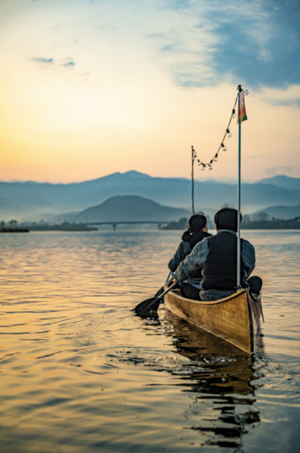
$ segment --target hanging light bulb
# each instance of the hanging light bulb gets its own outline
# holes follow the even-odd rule
[[[213,169],[212,165],[209,165],[209,170],[212,170]]]
[[[201,170],[204,171],[205,170],[205,166],[204,168],[203,164]]]
[[[218,154],[216,154],[213,160],[215,161],[213,162],[217,162],[218,160]]]
[[[233,109],[232,112],[232,118],[234,119],[236,116],[235,109]]]
[[[229,129],[226,130],[227,136],[229,139],[230,137],[231,139],[232,135]]]
[[[224,152],[227,151],[227,148],[222,142],[221,147],[223,148],[221,148]]]
[[[246,89],[244,90],[243,91],[245,96],[248,96],[249,95],[249,91]]]

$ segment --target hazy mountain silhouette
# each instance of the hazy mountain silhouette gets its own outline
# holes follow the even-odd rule
[[[111,198],[96,206],[91,207],[77,214],[64,214],[54,217],[53,220],[57,222],[66,220],[78,223],[96,222],[127,221],[169,221],[176,220],[181,217],[188,217],[191,215],[190,211],[183,209],[164,206],[145,198],[138,196],[126,196],[116,196]]]
[[[263,179],[259,181],[260,183],[271,184],[281,188],[296,190],[300,190],[300,178],[294,178],[283,175],[278,175],[271,178],[269,178]]]
[[[56,214],[74,211],[81,211],[91,206],[95,206],[114,196],[121,195],[137,195],[154,201],[165,206],[190,209],[191,205],[191,180],[182,178],[160,178],[154,177],[134,171],[123,173],[116,173],[97,179],[80,183],[58,184],[27,182],[0,183],[0,193],[2,198],[0,220],[13,216],[17,218],[28,217],[44,212]],[[295,189],[294,185],[299,183],[300,179],[282,177],[286,185],[291,182],[292,188],[279,187],[278,185],[270,184],[265,180],[251,184],[242,184],[242,207],[244,214],[268,207],[281,204],[288,205],[295,205],[299,203],[300,197],[300,189]],[[205,207],[215,210],[226,204],[236,206],[236,184],[195,181],[195,204],[197,208],[205,211]],[[279,177],[274,182],[282,181]]]
[[[274,206],[265,208],[254,213],[253,212],[254,215],[259,213],[260,212],[264,212],[268,214],[270,219],[274,218],[279,219],[292,219],[296,217],[300,217],[300,205],[293,206],[277,205],[279,206]]]

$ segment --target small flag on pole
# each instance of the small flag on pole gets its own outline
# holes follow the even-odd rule
[[[240,123],[246,120],[247,120],[246,110],[245,105],[244,92],[242,91],[240,91],[238,97],[238,112],[237,123]]]

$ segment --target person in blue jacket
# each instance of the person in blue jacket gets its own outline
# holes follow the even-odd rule
[[[168,264],[168,268],[174,273],[180,264],[191,252],[196,245],[205,238],[212,236],[208,231],[207,218],[202,214],[196,214],[191,217],[187,226],[188,228],[182,235],[181,241],[173,257]],[[186,281],[191,284],[195,285],[199,287],[200,282],[202,278],[201,269],[197,269],[195,273],[189,277],[188,277]]]

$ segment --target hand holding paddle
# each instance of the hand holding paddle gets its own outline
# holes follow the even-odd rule
[[[177,284],[177,282],[174,282],[169,288],[160,295],[157,297],[151,298],[144,301],[138,304],[134,309],[135,313],[139,316],[143,317],[147,317],[155,315],[157,312],[158,307],[164,296],[166,294],[174,288]]]

